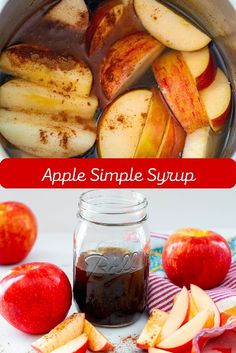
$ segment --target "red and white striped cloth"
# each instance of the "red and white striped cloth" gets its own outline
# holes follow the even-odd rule
[[[173,299],[176,294],[180,291],[179,287],[173,284],[165,277],[161,277],[154,273],[151,273],[149,278],[148,299],[148,307],[149,313],[155,308],[166,311],[170,310],[173,304]],[[233,262],[230,270],[226,278],[219,287],[206,291],[210,296],[216,303],[222,300],[234,297],[236,297],[236,262]],[[151,233],[151,237],[157,239],[166,240],[169,236],[162,234]]]

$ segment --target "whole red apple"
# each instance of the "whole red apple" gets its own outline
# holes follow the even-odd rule
[[[35,216],[29,208],[23,204],[18,202],[5,202],[0,204],[0,264],[5,265],[14,264],[19,262],[27,256],[31,250],[35,242],[37,235],[37,224]]]
[[[7,276],[0,281],[0,313],[8,322],[21,331],[31,334],[43,334],[48,332],[62,321],[64,320],[71,306],[72,295],[71,286],[67,276],[60,268],[52,264],[46,263],[39,263],[35,262],[15,267]]]
[[[182,229],[175,232],[167,241],[164,247],[162,256],[163,266],[167,275],[172,282],[180,287],[185,286],[189,288],[190,284],[194,284],[204,289],[210,289],[220,284],[226,276],[230,268],[232,257],[230,248],[226,240],[220,235],[212,231],[207,231],[196,229]]]

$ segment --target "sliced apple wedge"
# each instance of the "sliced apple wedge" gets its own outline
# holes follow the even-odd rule
[[[189,295],[188,291],[186,287],[183,287],[176,300],[161,331],[160,341],[163,341],[172,334],[178,329],[187,321],[189,310],[190,303],[189,299]]]
[[[187,133],[191,133],[200,128],[209,125],[207,113],[202,102],[193,77],[190,72],[183,58],[182,54],[176,51],[171,51],[163,55],[156,60],[153,65],[153,69],[156,80],[167,102],[174,114],[174,115]]]
[[[30,111],[38,113],[46,113],[53,114],[63,112],[67,114],[77,115],[85,119],[91,119],[94,117],[98,104],[98,100],[95,96],[87,97],[81,97],[73,93],[64,95],[55,92],[49,88],[41,86],[31,82],[19,79],[14,79],[4,84],[0,87],[0,107],[15,111]]]
[[[191,320],[186,323],[160,343],[157,344],[157,348],[163,349],[169,351],[173,353],[182,352],[186,352],[191,351],[193,338],[204,329],[207,322],[210,314],[208,310],[204,310],[199,313]]]
[[[175,143],[175,135],[174,120],[172,116],[170,115],[168,119],[165,131],[159,148],[156,157],[159,158],[171,158]]]
[[[113,347],[112,343],[108,341],[108,339],[104,336],[91,324],[86,320],[85,319],[84,331],[88,336],[88,348],[93,352],[101,352],[106,351],[112,348],[114,348]]]
[[[168,314],[164,312],[157,309],[158,310],[153,310],[148,320],[148,321],[139,337],[136,344],[138,348],[140,348],[146,350],[150,347],[154,347],[157,340],[160,334],[162,328],[168,317]]]
[[[89,27],[86,33],[86,45],[87,51],[90,55],[103,47],[108,37],[114,28],[121,19],[124,12],[124,7],[125,7],[123,3],[111,4],[106,4],[98,8],[95,13],[93,17]]]
[[[78,337],[70,341],[64,345],[52,351],[51,353],[84,353],[87,351],[88,345],[88,337],[87,335],[83,333]]]
[[[174,130],[175,138],[174,144],[171,155],[171,158],[181,158],[185,143],[186,137],[186,133],[182,127],[176,119],[173,119]]]
[[[100,119],[98,129],[98,152],[100,157],[105,158],[133,158],[146,121],[147,116],[152,96],[152,92],[145,89],[141,89],[137,90],[131,91],[121,96],[111,103],[105,111]]]
[[[89,96],[91,90],[93,78],[90,70],[84,62],[78,61],[71,57],[57,55],[54,51],[44,48],[27,44],[19,44],[10,47],[3,51],[0,57],[0,69],[6,72],[19,77],[36,83],[40,85],[52,88],[59,93],[63,92],[65,94],[72,91],[80,96]]]
[[[211,38],[175,12],[160,2],[155,0],[134,0],[134,6],[137,14],[143,25],[150,34],[161,42],[166,46],[181,51],[193,51],[201,49],[210,43]]]
[[[210,124],[213,130],[217,132],[223,128],[226,122],[229,115],[231,104],[231,87],[228,79],[221,69],[218,69],[215,79],[211,85],[205,89],[200,92],[200,96],[204,105],[209,118]]]
[[[86,5],[84,0],[61,0],[58,4],[53,7],[46,15],[46,19],[50,20],[50,21],[62,23],[64,25],[69,26],[78,31],[85,32],[88,27],[89,21],[89,13]]]
[[[182,158],[214,158],[216,153],[217,145],[217,138],[216,134],[212,131],[210,127],[206,127],[198,129],[196,131],[190,134],[188,134],[186,139],[184,148],[182,156]]]
[[[106,57],[105,57],[101,66],[101,72],[100,77],[101,83],[104,93],[109,100],[123,92],[133,83],[139,79],[163,50],[164,46],[148,34],[144,32],[137,32],[127,36],[118,41],[110,48]]]
[[[96,139],[96,124],[94,120],[81,119],[80,117],[74,116],[67,116],[64,114],[51,115],[21,112],[15,112],[3,109],[0,109],[0,132],[10,143],[27,153],[32,154],[38,157],[51,158],[61,158],[77,156],[86,152],[92,147]]]
[[[200,50],[192,52],[182,52],[183,57],[189,69],[196,81],[197,86],[198,90],[201,90],[208,87],[214,80],[216,75],[217,69],[217,67],[215,59],[213,54],[208,46]]]
[[[220,325],[220,313],[217,307],[213,301],[205,291],[199,287],[195,285],[191,285],[191,295],[196,307],[197,307],[198,311],[200,311],[204,309],[208,309],[209,311],[214,313],[213,324],[214,327],[219,327]]]
[[[140,138],[138,146],[135,153],[135,158],[155,158],[156,156],[162,141],[166,127],[170,114],[158,91],[154,88],[152,91],[152,97],[151,102],[146,121],[142,134]]]
[[[46,335],[42,337],[33,343],[31,347],[40,353],[51,353],[52,351],[74,339],[83,333],[85,317],[81,312],[80,314],[74,314],[65,320]]]
[[[189,313],[188,317],[188,321],[190,320],[199,312],[195,303],[193,300],[192,296],[193,295],[189,294],[190,302]]]

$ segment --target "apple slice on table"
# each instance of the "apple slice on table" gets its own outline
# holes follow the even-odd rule
[[[170,51],[158,58],[153,65],[153,69],[155,77],[164,97],[176,118],[187,133],[191,133],[200,128],[209,125],[208,117],[206,111],[202,102],[193,77],[184,60],[182,54],[176,51]]]
[[[23,112],[15,112],[4,109],[0,109],[0,133],[12,144],[25,152],[39,157],[48,158],[64,158],[77,156],[86,152],[93,146],[96,140],[96,124],[95,120],[82,119],[76,116],[67,116],[64,114],[54,114],[54,115]]]
[[[140,348],[146,350],[150,347],[154,347],[157,340],[160,334],[162,327],[166,321],[168,317],[168,314],[164,312],[157,309],[151,313],[151,314],[143,330],[138,339],[136,344],[138,348]]]
[[[198,129],[197,130],[190,134],[188,134],[186,139],[184,148],[182,156],[182,158],[214,158],[216,153],[217,143],[217,138],[216,134],[212,131],[210,127],[206,127]]]
[[[214,314],[213,317],[212,327],[219,327],[220,325],[220,313],[216,305],[206,292],[206,291],[195,285],[191,285],[191,295],[196,307],[197,307],[198,312],[204,309],[208,309],[210,312]]]
[[[200,50],[192,52],[182,52],[182,54],[187,65],[194,78],[195,78],[198,90],[201,90],[208,87],[214,80],[216,75],[217,69],[216,61],[215,60],[214,55],[211,51],[209,47],[208,46]]]
[[[0,107],[15,111],[30,111],[38,113],[63,113],[75,115],[85,119],[91,119],[94,117],[98,104],[98,100],[95,96],[87,97],[81,97],[72,93],[68,93],[65,95],[54,92],[53,89],[41,86],[31,82],[19,79],[14,79],[7,82],[0,87]]]
[[[152,92],[146,89],[137,89],[139,90],[130,91],[121,96],[111,103],[104,112],[99,122],[98,131],[98,152],[100,157],[105,158],[133,158],[146,121],[147,116],[152,96]]]
[[[49,87],[60,93],[68,94],[69,92],[73,92],[81,96],[89,96],[92,87],[93,77],[89,67],[84,62],[76,60],[70,56],[62,56],[57,54],[49,49],[38,46],[26,44],[19,44],[10,47],[3,51],[0,57],[0,69],[8,73],[33,82],[43,86]]]
[[[221,69],[218,69],[215,79],[211,85],[205,89],[200,92],[200,96],[205,107],[212,129],[217,132],[222,129],[227,121],[229,114],[231,106],[231,87],[228,79]]]
[[[186,352],[191,351],[193,338],[205,328],[210,315],[210,313],[208,310],[204,310],[199,313],[191,320],[186,323],[165,339],[161,342],[157,344],[157,348],[163,349],[169,351],[173,353],[182,352]]]
[[[162,328],[161,333],[159,340],[159,342],[164,340],[172,334],[178,329],[187,321],[188,317],[190,301],[189,300],[189,295],[188,291],[186,287],[183,287],[181,291],[177,297],[175,302],[171,310],[165,323]]]
[[[154,89],[152,91],[152,98],[145,125],[141,136],[139,142],[137,149],[135,153],[135,158],[155,158],[161,144],[170,114],[158,90]]]
[[[100,77],[102,87],[105,95],[109,100],[123,92],[132,84],[140,78],[151,65],[158,55],[163,51],[164,47],[162,44],[145,32],[137,32],[123,38],[112,45],[102,63]]]
[[[86,320],[85,319],[84,330],[84,334],[85,332],[88,336],[88,349],[92,351],[93,352],[101,352],[106,351],[112,348],[113,348],[113,346],[111,342],[103,335],[90,323]]]
[[[134,7],[139,18],[143,25],[150,34],[166,46],[181,51],[193,51],[198,50],[210,44],[211,38],[181,16],[179,15],[168,7],[156,0],[134,0]]]
[[[106,4],[101,6],[97,9],[93,17],[89,27],[86,33],[86,45],[89,55],[93,54],[96,51],[102,48],[114,28],[120,20],[124,12],[124,4],[122,3],[111,4]]]
[[[87,351],[88,345],[88,336],[84,333],[78,337],[70,341],[64,345],[52,351],[51,353],[84,353]]]
[[[85,32],[88,26],[89,22],[89,13],[86,5],[84,0],[62,0],[50,10],[45,17],[49,20],[54,22],[58,22],[64,25],[69,26],[73,29],[83,32]]]
[[[84,327],[85,315],[81,313],[77,314],[73,314],[57,326],[47,334],[36,341],[32,344],[32,348],[36,350],[37,352],[42,353],[50,353],[54,350],[64,345],[70,341],[75,339],[82,334]]]

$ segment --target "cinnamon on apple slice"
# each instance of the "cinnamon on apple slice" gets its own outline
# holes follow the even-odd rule
[[[71,92],[80,95],[78,96],[89,97],[93,80],[92,74],[89,68],[85,63],[70,56],[65,56],[59,55],[53,51],[39,46],[27,44],[18,44],[5,49],[0,56],[0,69],[7,73],[11,74],[46,87],[53,88],[56,92],[65,94]]]
[[[150,347],[154,347],[157,340],[160,334],[162,328],[166,321],[168,317],[167,313],[157,309],[155,309],[151,314],[143,330],[138,339],[136,344],[138,348],[140,348],[144,350],[146,350]]]
[[[90,323],[86,320],[85,321],[84,328],[84,332],[87,334],[88,338],[88,347],[90,351],[95,352],[103,352],[113,348],[113,346],[111,342],[103,335]]]
[[[89,22],[89,13],[86,4],[84,0],[62,0],[57,4],[46,14],[45,18],[49,20],[54,22],[58,22],[62,24],[70,27],[81,32],[85,32],[88,26]]]
[[[176,51],[171,51],[164,54],[155,61],[153,65],[153,69],[156,80],[161,90],[163,95],[177,120],[178,120],[187,133],[191,133],[200,128],[209,125],[208,118],[205,108],[202,102],[193,77],[185,62],[181,53]]]
[[[103,47],[107,39],[111,33],[122,17],[124,11],[125,5],[121,2],[117,2],[119,3],[111,4],[107,3],[103,5],[98,8],[93,16],[89,27],[86,33],[86,45],[87,51],[90,55]]]
[[[164,47],[162,44],[145,32],[136,32],[125,37],[118,41],[110,47],[108,53],[104,59],[101,68],[100,79],[102,88],[106,97],[110,100],[119,94],[125,91],[129,86],[140,78],[151,65],[158,55],[163,51]]]
[[[84,328],[85,316],[84,314],[80,313],[78,314],[74,314],[69,317],[44,336],[40,338],[31,345],[33,349],[40,353],[50,353],[54,350],[64,345],[70,341],[75,339],[82,334]]]

